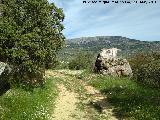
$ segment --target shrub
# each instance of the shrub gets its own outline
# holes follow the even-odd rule
[[[155,60],[157,61],[153,61],[151,62],[140,66],[137,72],[137,80],[141,82],[146,83],[150,85],[157,86],[155,87],[160,87],[160,60]]]
[[[68,65],[69,69],[74,69],[78,70],[83,69],[87,69],[91,67],[93,62],[94,55],[91,53],[86,52],[85,54],[85,52],[83,53],[84,52],[80,53],[74,58],[70,61]]]
[[[130,63],[132,70],[133,68],[134,79],[141,83],[151,85],[149,86],[160,87],[160,54],[158,53],[151,53],[149,54],[139,54],[134,57],[135,58],[130,59]]]

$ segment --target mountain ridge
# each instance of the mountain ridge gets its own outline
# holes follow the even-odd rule
[[[101,49],[106,48],[116,48],[121,49],[120,55],[127,57],[129,57],[138,53],[144,52],[148,53],[149,52],[160,52],[160,41],[142,41],[134,39],[126,38],[128,37],[116,36],[97,36],[93,37],[84,37],[69,39],[66,40],[66,46],[60,53],[64,55],[64,56],[68,55],[72,57],[72,56],[77,54],[79,52],[91,52],[95,54],[99,53]]]

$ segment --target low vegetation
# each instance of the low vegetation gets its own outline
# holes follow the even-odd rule
[[[46,0],[0,0],[0,45],[0,61],[8,64],[12,70],[8,75],[4,74],[7,78],[0,76],[4,80],[0,82],[6,81],[7,86],[2,86],[3,89],[7,87],[11,90],[6,91],[2,89],[0,93],[4,91],[7,92],[0,96],[0,120],[47,120],[52,119],[52,117],[55,99],[57,95],[56,81],[60,81],[68,87],[72,86],[76,92],[85,93],[83,86],[80,81],[75,80],[83,79],[91,85],[100,90],[109,99],[107,99],[115,108],[114,112],[117,118],[124,119],[153,120],[160,120],[160,53],[148,53],[148,50],[159,51],[160,42],[143,42],[118,36],[112,37],[107,37],[85,38],[85,40],[72,42],[73,41],[68,41],[68,46],[63,54],[61,54],[66,61],[61,62],[57,61],[56,57],[59,50],[63,47],[65,38],[61,31],[65,28],[62,23],[64,19],[63,10],[55,6],[54,3],[50,3]],[[132,80],[127,78],[118,78],[90,73],[93,67],[96,58],[95,55],[101,48],[108,47],[116,47],[122,49],[121,55],[128,57],[132,55],[137,55],[129,60],[131,67],[133,70],[133,76]],[[46,69],[55,68],[56,64],[58,69],[62,68],[76,70],[80,70],[87,69],[88,72],[82,73],[81,75],[77,75],[79,79],[74,80],[74,74],[69,76],[68,79],[59,80],[62,78],[49,78],[45,83],[44,74]],[[141,51],[146,52],[147,54],[136,54]],[[77,53],[74,51],[86,51]],[[66,54],[69,61],[66,60]],[[70,79],[70,83],[66,81]],[[91,41],[86,42],[87,39]]]
[[[133,77],[132,79],[121,77],[119,78],[115,77],[105,76],[97,74],[94,74],[88,71],[89,66],[91,66],[91,62],[90,61],[86,63],[85,62],[87,61],[83,55],[79,55],[69,63],[70,67],[68,68],[73,69],[87,69],[85,72],[80,75],[76,76],[80,79],[84,79],[85,80],[91,85],[95,87],[101,91],[101,92],[107,96],[109,102],[116,108],[114,112],[117,117],[121,119],[128,119],[149,120],[156,120],[160,119],[160,88],[159,90],[160,84],[160,54],[158,53],[150,53],[146,54],[142,53],[144,54],[138,54],[133,57],[129,59],[130,64],[133,71]]]
[[[88,69],[92,67],[90,66],[93,66],[94,56],[92,53],[86,52],[80,52],[82,53],[78,53],[78,55],[73,58],[73,59],[69,61],[68,68],[74,70]]]
[[[23,89],[17,88],[10,89],[7,93],[0,97],[0,119],[3,120],[50,120],[52,116],[53,112],[54,104],[55,99],[57,95],[57,92],[55,84],[55,80],[51,79],[47,79],[46,85],[42,87],[44,88],[36,88],[31,92],[26,91]]]
[[[160,94],[160,90],[156,88],[151,88],[147,86],[145,86],[127,78],[117,78],[106,76],[91,74],[86,73],[81,75],[80,74],[79,78],[83,79],[89,83],[91,85],[98,89],[104,94],[106,95],[108,99],[107,99],[106,103],[108,100],[115,108],[114,112],[117,117],[117,118],[124,119],[152,120],[156,120],[160,119]]]
[[[160,54],[158,53],[151,53],[149,54],[138,54],[132,58],[130,60],[130,64],[132,68],[134,77],[133,76],[134,80],[135,80],[140,83],[151,87],[160,87]]]
[[[69,59],[73,57],[73,56],[77,54],[77,51],[89,51],[95,53],[93,54],[97,54],[102,50],[100,49],[107,48],[117,48],[122,50],[118,52],[119,56],[125,56],[125,58],[127,58],[131,57],[131,56],[141,52],[151,52],[160,51],[160,41],[142,41],[128,38],[120,36],[98,36],[96,37],[84,37],[72,39],[66,40],[67,47],[62,50],[59,55],[63,60]]]

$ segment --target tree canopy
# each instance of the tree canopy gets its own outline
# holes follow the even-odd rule
[[[62,23],[64,16],[62,9],[56,7],[53,3],[49,4],[48,0],[0,0],[0,57],[0,61],[7,63],[13,68],[12,73],[12,78],[14,78],[9,81],[12,83],[17,83],[19,84],[24,83],[30,85],[43,82],[44,69],[49,66],[50,63],[54,63],[57,51],[61,48],[64,42],[64,36],[62,33],[63,27]]]

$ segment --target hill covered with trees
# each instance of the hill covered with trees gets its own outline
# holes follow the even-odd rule
[[[160,51],[160,41],[142,41],[128,38],[120,36],[97,36],[95,37],[84,37],[72,39],[67,39],[66,42],[66,47],[61,51],[59,55],[61,59],[66,59],[68,55],[68,58],[70,58],[75,55],[79,52],[81,51],[94,53],[95,55],[103,48],[110,48],[114,47],[122,50],[119,53],[120,56],[127,57],[127,58],[138,53],[144,52],[142,53],[149,52],[153,52]]]

